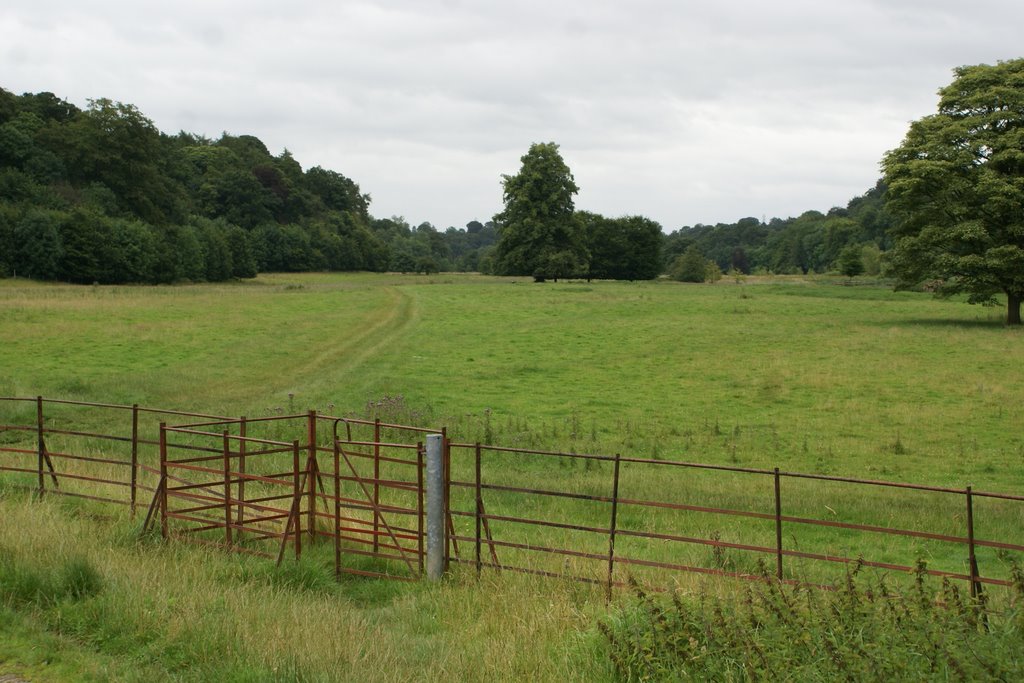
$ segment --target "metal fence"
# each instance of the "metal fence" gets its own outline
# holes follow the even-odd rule
[[[643,567],[663,572],[707,574],[759,580],[767,574],[786,583],[814,583],[809,577],[827,578],[828,571],[810,571],[808,565],[858,564],[898,573],[918,572],[910,563],[925,554],[942,568],[924,569],[930,575],[968,582],[973,596],[986,584],[1009,585],[1009,570],[999,553],[1023,552],[1024,497],[1000,493],[811,474],[645,458],[569,453],[450,443],[456,468],[472,477],[450,479],[450,486],[463,491],[463,507],[450,512],[464,522],[452,539],[473,544],[473,558],[454,558],[481,568],[516,571],[604,584],[609,592]],[[950,529],[907,528],[853,520],[813,518],[802,513],[825,487],[831,489],[826,498],[858,518],[860,508],[875,509],[882,500],[869,493],[888,490],[901,518],[924,518],[929,525],[946,524]],[[522,480],[538,479],[525,464],[544,460],[533,472],[557,471],[557,461],[585,464],[575,469],[582,484],[567,488],[530,486]],[[1020,534],[1012,540],[978,537],[974,511],[979,500],[998,503],[988,511],[999,528]],[[903,562],[877,560],[879,537],[912,541],[903,554]],[[732,519],[735,536],[754,536],[754,541],[724,540],[718,532],[702,536],[696,533],[713,520]],[[762,556],[767,562],[745,563],[761,570],[731,568],[722,559],[725,552]],[[571,558],[575,572],[539,568],[536,556]],[[733,491],[705,490],[694,474],[704,475],[704,483],[725,476],[739,478]],[[678,560],[685,547],[711,550],[704,566]],[[992,571],[1002,571],[1005,577],[981,575],[978,557],[982,550],[989,551]],[[862,550],[855,554],[805,549],[813,541],[826,548],[846,547]],[[644,479],[634,496],[623,489],[632,480]],[[540,514],[530,516],[515,511],[535,508]],[[499,553],[516,553],[502,563]],[[547,542],[530,541],[540,534]]]
[[[232,550],[283,559],[289,546],[296,559],[303,553],[303,537],[314,543],[326,537],[334,543],[334,572],[411,580],[424,574],[424,451],[422,443],[409,440],[429,430],[355,419],[324,416],[312,411],[305,414],[207,421],[173,426],[160,424],[160,477],[145,526],[159,520],[162,535],[194,536]],[[258,430],[303,435],[303,439],[282,440],[252,436]],[[366,557],[374,561],[366,567],[351,560]],[[261,549],[268,541],[277,544],[274,553]]]
[[[444,431],[308,413],[247,418],[40,398],[0,398],[0,467],[8,485],[128,507],[132,515],[148,503],[145,528],[159,526],[159,532],[282,561],[288,552],[298,559],[305,543],[331,542],[335,573],[413,580],[423,576],[430,522],[443,534],[444,560],[485,570],[521,572],[597,584],[610,592],[630,575],[664,583],[690,573],[827,586],[834,576],[827,567],[855,563],[893,573],[912,573],[916,558],[928,558],[927,574],[967,582],[973,595],[985,585],[1008,585],[1010,559],[1024,551],[1024,496],[981,491],[659,459],[542,451],[450,442]],[[428,519],[423,438],[439,434],[442,447],[442,519]]]

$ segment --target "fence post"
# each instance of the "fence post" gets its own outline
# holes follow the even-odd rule
[[[292,445],[293,463],[293,498],[294,526],[293,530],[294,536],[294,555],[296,560],[301,559],[302,544],[301,503],[303,495],[300,465],[300,444],[299,440],[294,440]]]
[[[475,445],[475,561],[477,577],[479,578],[482,569],[481,552],[481,516],[483,512],[482,497],[482,490],[481,445],[478,441]]]
[[[379,484],[380,478],[380,451],[381,429],[381,422],[378,416],[374,423],[374,472],[373,495],[373,505],[375,510],[379,508],[380,498],[380,488]],[[379,515],[375,513],[373,519],[373,551],[375,555],[379,552]]]
[[[419,574],[422,578],[424,571],[424,451],[422,441],[416,444],[417,462],[417,543],[418,565]]]
[[[224,483],[224,507],[225,537],[226,543],[230,548],[233,544],[231,510],[232,498],[231,494],[230,435],[228,430],[224,430],[222,434],[222,448]]]
[[[617,510],[620,474],[620,454],[616,453],[614,463],[612,503],[611,519],[609,533],[608,571],[607,586],[607,600],[610,601],[612,596],[614,564],[614,546],[617,524]]]
[[[446,526],[445,493],[444,452],[443,436],[439,434],[428,434],[426,438],[427,510],[427,577],[431,580],[439,580],[444,573],[446,556]]]
[[[967,486],[965,491],[966,495],[966,514],[969,556],[970,584],[970,597],[977,598],[981,588],[975,546],[973,512],[973,495],[971,486]]]
[[[308,457],[309,463],[307,477],[309,502],[307,527],[311,541],[315,541],[316,519],[316,481],[318,476],[317,431],[317,410],[310,410],[308,414]]]
[[[443,566],[443,571],[447,571],[451,554],[451,544],[455,542],[451,537],[455,534],[453,521],[450,515],[450,484],[451,480],[450,471],[450,443],[448,439],[446,427],[442,427],[441,432],[442,467],[444,484],[444,495],[443,502],[445,538]],[[457,544],[455,553],[458,554]]]
[[[776,542],[776,573],[777,579],[781,581],[783,578],[783,550],[782,546],[783,542],[780,487],[780,476],[779,469],[777,466],[774,470],[774,488],[775,510]]]
[[[130,500],[130,515],[133,519],[136,513],[137,497],[138,448],[138,404],[133,404],[132,409],[131,457],[131,477]]]
[[[238,537],[241,541],[244,530],[244,511],[246,471],[247,431],[247,420],[246,416],[241,416],[239,427],[238,470],[239,477],[238,486],[238,496],[236,502],[236,523],[238,527]]]
[[[43,401],[43,396],[37,396],[37,443],[38,465],[38,492],[41,499],[44,495],[45,489],[44,466],[45,454]]]
[[[341,498],[340,465],[340,443],[336,436],[333,445],[333,462],[334,470],[333,474],[334,484],[334,547],[335,575],[336,579],[340,577],[341,571]]]
[[[167,469],[167,445],[166,422],[161,422],[159,426],[159,440],[160,472],[162,485],[159,492],[160,498],[161,520],[161,536],[165,541],[168,536],[168,495],[167,490],[168,486]]]

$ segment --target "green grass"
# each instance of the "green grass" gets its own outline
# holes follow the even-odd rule
[[[459,275],[428,276],[365,275],[274,275],[239,284],[171,287],[75,287],[0,280],[0,395],[75,399],[254,416],[315,409],[448,428],[454,440],[707,462],[1014,492],[1024,491],[1024,389],[1019,380],[1024,337],[1001,324],[1000,311],[874,287],[778,278],[710,286],[669,283],[547,283]],[[26,600],[4,588],[14,642],[52,646],[57,641],[111,679],[129,680],[141,670],[171,679],[405,680],[411,678],[602,680],[615,675],[592,624],[604,608],[600,590],[519,576],[485,574],[483,587],[463,570],[438,587],[350,579],[334,584],[325,549],[314,548],[299,566],[277,572],[260,559],[232,557],[178,545],[138,544],[135,525],[93,519],[95,507],[72,501],[30,502],[12,489],[0,487],[0,513],[8,520],[0,539],[20,574],[45,576],[80,558],[99,573],[101,589],[80,599]],[[786,514],[923,527],[942,533],[964,534],[963,510],[937,507],[940,496],[859,495],[841,487],[786,480],[783,492]],[[667,489],[687,502],[759,510],[771,504],[770,481],[745,475],[669,474],[639,467],[623,469],[622,495],[659,499]],[[787,545],[817,552],[870,552],[873,559],[910,564],[917,555],[944,569],[963,570],[963,559],[936,544],[787,527]],[[489,480],[608,494],[608,464],[533,463],[494,457],[485,465]],[[622,508],[622,528],[681,532],[770,546],[774,530],[762,523]],[[1024,507],[977,501],[978,536],[1021,542]],[[688,545],[659,551],[664,560],[756,572],[756,556]],[[532,502],[531,514],[598,526],[608,521],[602,505]],[[79,428],[109,428],[110,411],[48,407],[47,419]],[[27,646],[1,650],[0,671],[39,668]],[[0,404],[0,422],[34,423],[34,404]],[[985,550],[979,557],[983,570],[1009,572],[1003,559]],[[523,501],[493,496],[487,511],[522,510]],[[826,569],[792,560],[787,569],[813,579]],[[583,574],[603,571],[593,563],[572,561],[561,568]],[[316,647],[296,651],[290,644],[310,628]],[[456,474],[470,480],[469,459],[456,453]],[[648,552],[635,541],[619,539],[619,553]],[[568,537],[546,532],[539,540],[558,546]],[[607,543],[596,536],[584,549],[603,553]],[[142,430],[151,437],[159,416],[146,416]],[[505,538],[531,538],[507,524]],[[283,430],[259,436],[301,439]],[[681,575],[680,586],[694,587],[698,579]],[[24,436],[0,433],[5,444]]]
[[[1016,570],[1014,606],[996,610],[965,596],[955,584],[938,585],[919,572],[914,587],[898,592],[881,580],[863,580],[855,566],[835,593],[791,589],[772,582],[745,586],[740,596],[672,594],[671,599],[646,593],[642,587],[633,583],[634,598],[621,604],[599,627],[606,640],[608,655],[624,681],[712,680],[717,681],[766,680],[832,681],[1019,680],[1024,674],[1024,576]]]
[[[533,283],[465,276],[278,275],[243,284],[153,288],[0,285],[0,343],[6,351],[0,371],[0,394],[49,396],[254,415],[289,407],[363,413],[369,402],[401,395],[396,411],[421,423],[448,424],[456,439],[482,437],[486,411],[493,436],[502,442],[661,454],[700,460],[993,488],[1022,488],[1024,437],[1014,429],[1024,415],[1024,391],[1015,379],[1024,353],[1020,331],[1001,326],[998,311],[878,288],[792,282],[688,287],[674,283]]]

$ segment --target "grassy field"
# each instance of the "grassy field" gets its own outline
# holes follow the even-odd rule
[[[1024,488],[1024,389],[1019,381],[1024,352],[1022,331],[1004,328],[999,310],[830,280],[770,279],[708,286],[671,283],[546,283],[474,276],[269,275],[248,283],[170,287],[77,287],[0,280],[0,395],[66,398],[255,416],[309,408],[448,428],[456,440],[753,466],[1021,493]],[[177,546],[162,549],[137,540],[132,523],[95,521],[84,507],[63,502],[37,502],[0,488],[0,557],[0,586],[12,586],[0,637],[0,670],[28,670],[35,680],[65,680],[72,669],[84,680],[202,680],[214,675],[239,680],[402,680],[446,677],[464,680],[604,680],[613,675],[593,625],[605,608],[599,591],[507,575],[486,577],[483,587],[460,575],[438,587],[349,580],[337,586],[313,559],[277,573],[260,561]],[[519,473],[527,478],[604,485],[601,471],[543,467]],[[787,495],[811,514],[836,505],[841,493],[824,487],[794,487]],[[711,499],[757,497],[742,484],[691,478],[686,484]],[[1024,523],[1018,508],[990,512],[987,535],[1012,540]],[[62,590],[61,567],[96,567],[96,591]],[[921,514],[882,497],[841,502],[848,507],[906,517]],[[641,492],[673,483],[640,474],[628,484]],[[712,530],[741,541],[760,532],[736,524]],[[922,517],[941,532],[963,521]]]

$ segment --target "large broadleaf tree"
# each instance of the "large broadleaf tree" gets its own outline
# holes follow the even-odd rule
[[[572,174],[559,152],[557,143],[534,143],[523,157],[520,171],[514,175],[503,175],[504,210],[495,216],[500,236],[495,253],[496,271],[509,275],[531,275],[538,279],[578,276],[585,271],[588,258],[582,224],[574,210],[574,197],[579,191]]]
[[[882,163],[888,188],[888,207],[898,220],[891,230],[895,242],[889,260],[898,278],[897,287],[917,286],[924,283],[940,295],[966,293],[971,303],[995,304],[999,295],[1006,296],[1008,325],[1021,325],[1020,308],[1024,292],[1024,58],[994,64],[957,67],[953,82],[940,90],[939,112],[913,122],[901,146],[887,153]]]

